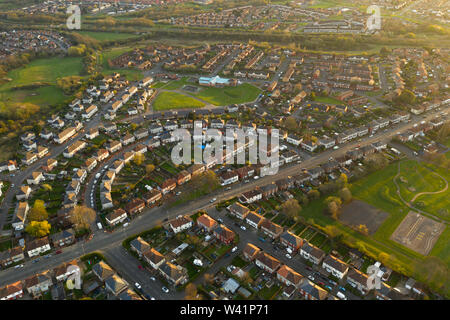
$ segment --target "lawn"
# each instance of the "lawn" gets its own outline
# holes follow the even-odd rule
[[[248,83],[244,83],[235,87],[229,87],[221,88],[209,87],[203,89],[197,93],[191,94],[214,105],[223,106],[233,104],[239,104],[247,102],[253,101],[257,98],[261,91],[260,89]]]
[[[342,104],[342,101],[335,99],[331,97],[317,96],[319,97],[315,97],[314,101],[317,102],[328,104]]]
[[[172,109],[195,108],[200,108],[204,107],[204,103],[201,102],[191,97],[186,96],[182,94],[174,92],[160,92],[154,100],[152,104],[154,110],[167,110]]]
[[[273,299],[276,294],[280,289],[280,287],[274,284],[269,288],[268,289],[265,285],[258,293],[258,295],[261,299],[265,300],[269,300]]]

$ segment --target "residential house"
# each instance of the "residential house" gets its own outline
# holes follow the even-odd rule
[[[48,291],[53,284],[52,278],[50,272],[51,271],[45,271],[45,272],[31,276],[24,281],[24,287],[27,291],[30,294],[35,297],[40,295],[45,292]]]
[[[181,266],[177,266],[169,262],[165,261],[160,265],[159,270],[162,276],[173,285],[178,286],[176,285],[181,285],[185,284],[188,280],[187,270]]]
[[[213,233],[216,238],[220,241],[228,245],[234,242],[235,233],[231,230],[229,229],[225,226],[221,224],[219,226],[214,229]]]
[[[121,223],[127,218],[127,214],[126,211],[121,208],[118,208],[112,212],[107,214],[105,218],[107,223],[111,226]]]
[[[50,239],[54,247],[57,248],[67,246],[73,244],[75,241],[75,234],[74,230],[70,228],[71,229],[64,230],[54,234],[50,235]]]
[[[140,237],[137,237],[130,242],[130,249],[136,252],[139,256],[140,257],[142,257],[143,253],[147,251],[151,248],[149,244]]]
[[[139,213],[143,211],[145,207],[145,203],[142,199],[136,198],[132,200],[124,206],[125,211],[131,216],[135,214]]]
[[[178,182],[174,179],[169,179],[165,181],[164,181],[160,188],[162,193],[164,195],[175,189],[177,185],[176,182]]]
[[[183,215],[185,216],[179,216],[176,218],[169,221],[169,225],[172,230],[172,232],[176,234],[177,233],[181,232],[190,228],[193,226],[193,220],[187,215]]]
[[[261,251],[256,257],[255,259],[255,263],[257,266],[270,273],[274,273],[281,265],[281,262],[270,255],[266,253]]]
[[[243,254],[244,258],[250,261],[253,261],[258,255],[261,251],[261,249],[254,245],[250,243],[247,243],[247,244],[243,250]]]
[[[331,255],[328,255],[324,260],[322,264],[322,266],[325,270],[329,272],[334,276],[340,279],[341,279],[347,274],[349,267],[346,263],[339,259]]]
[[[303,278],[301,283],[298,288],[298,290],[301,296],[303,296],[305,300],[326,300],[328,296],[328,292],[312,282],[305,278]]]
[[[285,265],[283,265],[278,269],[277,274],[277,279],[281,282],[287,286],[291,286],[291,285],[297,288],[299,287],[303,278],[303,276],[289,267]]]
[[[5,251],[0,252],[0,265],[4,268],[11,264],[16,263],[25,259],[24,251],[24,247],[19,246],[11,248]]]
[[[98,277],[101,282],[105,281],[106,279],[115,274],[114,270],[108,265],[105,262],[101,261],[99,263],[95,264],[92,268],[93,273]]]
[[[27,183],[31,185],[31,184],[36,185],[37,185],[42,181],[44,180],[44,177],[42,172],[40,172],[34,171],[36,172],[32,172],[31,177],[27,179]]]
[[[15,209],[14,216],[12,224],[12,226],[15,230],[20,231],[18,230],[23,230],[27,216],[28,213],[30,209],[28,203],[29,202],[18,202]]]
[[[113,275],[106,279],[105,282],[105,289],[114,295],[117,296],[122,292],[128,288],[128,286],[127,282],[114,273]]]
[[[369,277],[364,273],[354,268],[350,268],[347,275],[347,283],[358,290],[363,294],[367,294],[367,292],[371,289],[368,287],[369,283]]]
[[[227,207],[227,208],[232,215],[242,220],[244,220],[249,212],[250,212],[250,209],[237,202],[236,202],[231,205]]]
[[[27,254],[30,258],[38,255],[44,252],[51,250],[50,242],[49,241],[48,237],[45,237],[41,238],[35,239],[27,243],[25,251],[27,252]]]
[[[199,217],[198,217],[196,222],[199,227],[204,229],[209,232],[210,232],[218,225],[217,221],[205,214],[204,214]]]
[[[148,264],[152,266],[153,269],[157,269],[164,263],[165,259],[163,255],[153,248],[150,248],[150,249],[144,252],[143,255],[144,259]]]
[[[305,242],[301,248],[300,251],[300,255],[307,260],[313,263],[314,264],[319,265],[325,256],[325,252],[322,250],[307,242]]]
[[[275,223],[274,223],[268,219],[264,219],[260,225],[260,228],[262,232],[270,237],[270,238],[275,239],[279,237],[283,232],[283,227]]]
[[[262,222],[265,220],[264,217],[255,212],[251,211],[252,212],[248,213],[245,219],[246,223],[247,223],[251,226],[256,229],[258,229]]]
[[[31,189],[29,186],[21,186],[17,194],[16,195],[16,199],[20,201],[20,200],[24,200],[28,199],[32,190]]]
[[[244,192],[240,198],[240,202],[244,203],[249,204],[262,199],[262,193],[258,190],[251,190],[251,191]]]
[[[16,282],[8,285],[4,287],[0,288],[0,300],[14,300],[19,299],[23,297],[23,286],[22,281],[18,281]]]
[[[303,239],[292,233],[288,231],[284,231],[280,236],[280,241],[281,243],[295,252],[300,249],[303,243]]]

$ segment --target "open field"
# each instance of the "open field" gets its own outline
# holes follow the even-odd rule
[[[77,31],[76,33],[80,34],[80,35],[89,37],[102,42],[120,40],[139,37],[139,36],[131,33],[126,33],[106,32],[102,32],[82,31]]]
[[[342,101],[340,101],[331,97],[327,97],[319,96],[320,97],[315,97],[314,101],[317,102],[328,104],[338,104],[336,105],[342,104]]]
[[[9,107],[17,103],[30,103],[35,104],[41,107],[58,104],[70,99],[56,84],[58,78],[75,75],[79,75],[83,68],[82,59],[69,57],[56,57],[52,58],[39,59],[32,62],[26,66],[13,70],[8,73],[8,77],[12,80],[0,86],[0,109]]]
[[[231,87],[219,88],[211,87],[205,88],[196,93],[191,94],[214,105],[223,106],[233,104],[238,104],[253,101],[256,99],[261,91],[260,89],[248,83],[244,83],[235,87]]]
[[[389,215],[387,212],[378,209],[362,201],[358,200],[354,200],[349,204],[344,207],[340,216],[339,220],[343,223],[349,226],[354,226],[365,225],[368,229],[370,235],[373,235],[379,227]]]
[[[154,100],[152,104],[154,110],[182,109],[183,108],[200,108],[204,106],[203,103],[195,99],[176,92],[160,92]]]
[[[426,255],[430,252],[438,238],[445,228],[444,225],[433,220],[411,211],[401,223],[391,237],[392,239],[417,252]]]

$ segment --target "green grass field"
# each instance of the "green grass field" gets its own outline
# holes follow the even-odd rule
[[[70,98],[65,95],[61,89],[56,86],[56,82],[58,78],[75,75],[80,75],[83,68],[82,59],[69,57],[62,58],[58,57],[53,58],[39,59],[32,62],[26,66],[10,71],[7,76],[13,80],[0,86],[0,108],[7,108],[17,103],[32,103],[43,107],[60,103],[65,101]],[[34,86],[32,89],[30,86]]]
[[[327,104],[342,104],[342,101],[340,101],[331,97],[327,97],[319,96],[320,97],[315,97],[314,101]]]
[[[260,89],[248,83],[246,83],[233,87],[217,88],[211,87],[205,88],[197,93],[191,94],[214,105],[223,106],[231,104],[238,104],[252,101],[257,98],[261,91]]]
[[[134,38],[138,37],[139,36],[131,33],[125,33],[105,32],[101,32],[83,31],[79,31],[75,33],[77,33],[83,36],[86,36],[102,42],[120,40]]]
[[[186,96],[176,92],[160,92],[153,102],[153,109],[156,110],[180,109],[185,108],[198,108],[205,107],[203,103],[191,97]]]

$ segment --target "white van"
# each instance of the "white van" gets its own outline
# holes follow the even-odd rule
[[[341,291],[337,292],[336,296],[340,299],[343,300],[347,300],[346,296],[341,292],[339,292]]]

